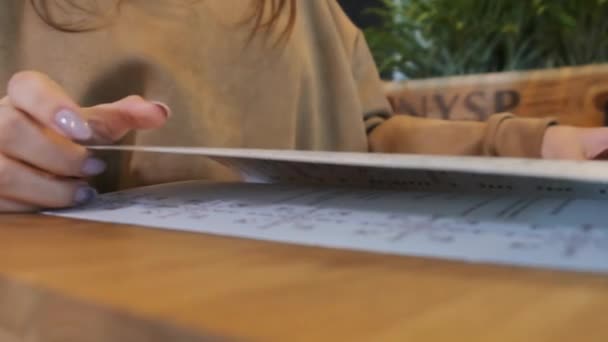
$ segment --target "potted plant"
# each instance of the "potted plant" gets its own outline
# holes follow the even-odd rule
[[[522,1],[500,0],[383,0],[384,6],[372,9],[371,13],[380,19],[381,25],[365,30],[371,49],[382,73],[387,79],[388,95],[396,111],[405,114],[453,119],[484,119],[492,113],[508,111],[525,116],[556,116],[564,123],[587,126],[604,125],[608,101],[608,63],[608,45],[608,0],[536,0]]]

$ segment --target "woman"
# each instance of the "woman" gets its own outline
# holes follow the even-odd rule
[[[551,120],[526,120],[498,114],[486,123],[445,122],[400,116],[392,117],[373,62],[361,32],[353,26],[334,0],[161,0],[157,1],[139,0],[40,0],[26,1],[0,0],[0,80],[7,90],[0,103],[0,212],[16,212],[68,206],[89,201],[96,193],[83,180],[104,173],[105,163],[89,154],[82,144],[124,143],[146,145],[170,145],[428,153],[588,159],[608,147],[608,133],[602,129],[585,130],[552,125]],[[225,169],[205,159],[167,155],[112,155],[106,177],[120,186],[200,178],[223,179],[233,177]]]

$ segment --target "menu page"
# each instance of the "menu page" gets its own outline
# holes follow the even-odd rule
[[[561,196],[608,199],[608,162],[588,161],[544,160],[536,159],[417,155],[276,150],[137,146],[101,146],[90,148],[94,150],[121,151],[141,153],[166,153],[204,156],[215,160],[239,172],[245,182],[268,183],[312,184],[327,186],[350,186],[395,189],[410,191],[475,192],[528,195]]]
[[[418,256],[476,262],[595,272],[608,272],[608,211],[604,200],[560,196],[520,195],[488,192],[484,193],[413,191],[405,191],[346,186],[317,186],[289,184],[257,184],[249,183],[213,184],[202,182],[188,182],[154,186],[103,195],[95,202],[87,206],[61,211],[51,212],[47,214],[87,220],[127,224],[295,244],[413,256]]]

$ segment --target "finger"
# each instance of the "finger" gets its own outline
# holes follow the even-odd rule
[[[170,114],[170,109],[165,105],[161,103],[147,101],[138,96],[130,96],[113,103],[100,105],[84,109],[83,112],[87,118],[93,131],[93,142],[102,144],[113,142],[121,138],[127,133],[132,130],[152,129],[162,127],[166,122]]]
[[[601,128],[584,128],[579,129],[580,133],[580,138],[582,142],[585,155],[588,159],[600,159],[605,160],[608,156],[608,128],[603,127]]]
[[[59,85],[43,74],[31,71],[25,71],[15,74],[9,81],[7,91],[9,103],[13,106],[29,115],[46,127],[52,128],[61,134],[71,139],[82,141],[86,141],[92,138],[92,132],[88,124],[83,118],[80,113],[80,107],[75,103],[71,99]]]
[[[70,180],[63,180],[52,177],[11,159],[5,156],[0,156],[0,197],[3,198],[13,200],[30,205],[47,208],[61,208],[89,202],[96,194],[95,190],[86,185],[81,182]]]
[[[98,175],[105,170],[105,164],[100,160],[90,157],[89,153],[85,147],[78,145],[63,137],[49,130],[44,131],[24,114],[19,112],[13,108],[5,105],[0,105],[0,151],[14,159],[19,160],[34,166],[51,174],[68,177],[85,177]]]
[[[0,198],[0,213],[25,213],[36,212],[40,210],[40,208],[33,206],[28,205],[11,200]]]

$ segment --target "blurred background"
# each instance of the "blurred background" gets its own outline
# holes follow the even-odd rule
[[[382,72],[401,72],[406,78],[418,78],[475,73],[575,66],[608,61],[608,0],[531,0],[523,1],[501,0],[340,0],[341,4],[356,24],[364,29],[374,55]]]
[[[608,0],[338,0],[344,9],[356,24],[363,29],[383,79],[387,82],[388,95],[395,110],[405,114],[453,119],[483,120],[495,112],[508,111],[524,116],[555,116],[565,123],[584,126],[607,125],[608,119]]]
[[[370,15],[369,10],[376,8],[383,8],[384,4],[382,0],[338,0],[338,1],[347,14],[348,14],[355,24],[361,28],[365,28],[376,25],[380,25],[380,19],[378,16]]]

